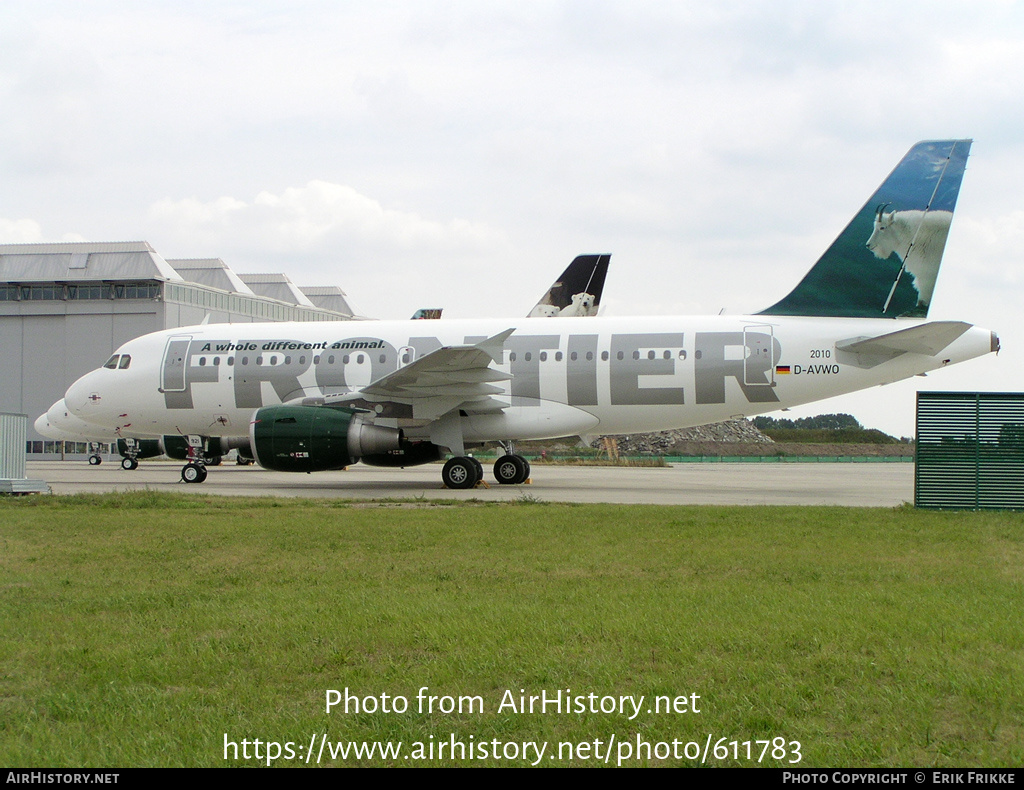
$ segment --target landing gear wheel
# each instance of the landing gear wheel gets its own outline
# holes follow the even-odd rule
[[[221,465],[222,461],[222,456],[214,454],[209,455],[204,454],[204,462],[206,466],[217,466]]]
[[[208,473],[205,466],[194,462],[190,462],[183,467],[181,474],[182,480],[187,483],[201,483],[205,481]]]
[[[121,466],[123,470],[129,471],[133,471],[138,468],[139,464],[138,460],[133,458],[128,457],[124,457],[121,462]]]
[[[479,462],[469,457],[456,457],[447,461],[442,470],[442,479],[445,486],[452,489],[466,489],[473,488],[482,477],[479,466]]]
[[[495,463],[493,469],[494,476],[499,484],[521,484],[526,480],[529,474],[529,466],[525,459],[517,455],[509,454],[499,458]]]
[[[484,471],[482,463],[475,457],[469,456],[469,459],[474,463],[477,470],[477,481],[482,480],[484,476]]]
[[[102,461],[101,457],[97,455],[93,455],[88,457],[88,463],[91,465],[100,465]]]

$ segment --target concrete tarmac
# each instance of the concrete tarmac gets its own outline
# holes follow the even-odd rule
[[[664,468],[533,465],[531,484],[516,486],[495,484],[488,464],[484,464],[487,486],[465,491],[443,489],[440,480],[441,465],[431,464],[403,470],[355,465],[344,471],[306,475],[271,472],[255,466],[245,467],[229,464],[209,468],[209,476],[203,484],[186,484],[180,480],[181,462],[145,460],[136,471],[121,470],[118,459],[109,459],[97,467],[82,461],[29,461],[28,477],[46,480],[54,494],[93,493],[147,489],[191,494],[245,496],[322,497],[345,499],[444,499],[494,501],[529,499],[551,502],[619,503],[624,504],[819,505],[890,507],[913,501],[914,464],[908,463],[684,463]]]

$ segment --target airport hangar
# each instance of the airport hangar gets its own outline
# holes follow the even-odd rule
[[[236,274],[220,259],[164,259],[146,242],[89,243],[1,244],[0,252],[0,412],[28,414],[27,452],[35,460],[87,453],[86,443],[54,442],[38,435],[31,426],[79,377],[103,364],[123,342],[151,332],[208,322],[332,321],[359,320],[339,286],[297,287],[283,274]]]

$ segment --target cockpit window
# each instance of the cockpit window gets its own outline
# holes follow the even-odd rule
[[[123,370],[129,368],[131,360],[131,356],[126,354],[122,355],[119,363],[118,368]]]
[[[103,368],[113,369],[117,368],[120,355],[115,354],[104,364]]]

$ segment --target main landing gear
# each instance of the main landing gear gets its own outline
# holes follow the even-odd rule
[[[442,480],[445,487],[453,489],[469,489],[475,487],[483,478],[483,466],[478,460],[470,456],[452,458],[446,462],[442,471]],[[507,454],[497,460],[493,468],[494,477],[499,484],[523,484],[530,476],[530,464],[521,455]]]
[[[473,457],[466,456],[449,459],[445,464],[442,471],[442,480],[446,488],[457,489],[469,489],[475,487],[483,476],[482,464]]]
[[[498,458],[493,467],[493,474],[499,484],[522,484],[530,477],[530,466],[527,460],[521,456],[513,454],[508,454]]]

